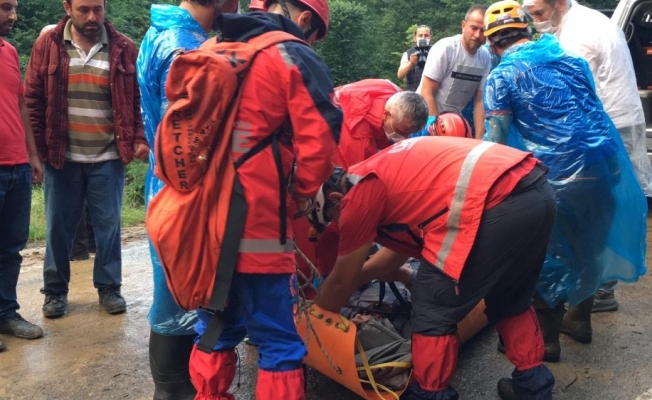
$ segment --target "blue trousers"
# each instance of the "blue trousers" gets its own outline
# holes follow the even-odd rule
[[[293,317],[293,307],[290,289],[290,274],[249,274],[235,273],[231,287],[228,304],[224,312],[225,328],[213,350],[229,350],[235,348],[247,335],[251,343],[258,347],[259,356],[257,364],[260,369],[275,372],[291,371],[301,367],[306,351],[304,344],[296,329]],[[196,326],[196,331],[201,337],[212,315],[198,310],[199,321]]]
[[[19,252],[24,248],[28,240],[30,219],[32,186],[31,181],[31,168],[27,163],[13,166],[0,166],[0,318],[11,316],[19,309],[16,290],[22,258]]]
[[[44,164],[44,179],[47,235],[44,268],[44,286],[41,292],[52,294],[67,294],[70,278],[70,263],[69,259],[76,229],[83,211],[84,199],[86,199],[93,224],[97,247],[93,276],[94,286],[100,291],[110,289],[119,289],[121,285],[121,239],[120,235],[121,209],[125,175],[124,165],[120,159],[96,163],[80,163],[66,161],[62,170],[57,170],[48,164]]]

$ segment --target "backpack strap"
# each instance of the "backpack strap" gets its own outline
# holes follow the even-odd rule
[[[236,172],[234,180],[227,219],[225,233],[222,245],[222,249],[236,249],[232,251],[221,251],[209,308],[199,308],[213,314],[197,346],[200,351],[210,354],[222,333],[224,328],[224,322],[222,314],[225,308],[230,290],[233,275],[239,254],[238,250],[243,232],[247,209],[247,205],[242,186]]]
[[[223,313],[227,302],[231,284],[239,253],[240,241],[244,231],[247,207],[244,191],[236,172],[233,185],[222,248],[229,250],[220,252],[211,299],[209,307],[200,307],[201,310],[213,314],[197,345],[200,351],[210,354],[217,343],[224,329]],[[236,170],[246,161],[271,144],[276,166],[279,173],[281,204],[281,243],[285,245],[286,237],[286,209],[285,205],[287,181],[283,174],[280,156],[280,148],[278,142],[278,137],[282,132],[282,128],[281,128],[259,142],[245,154],[235,161],[234,166]],[[258,52],[281,42],[290,41],[305,43],[305,42],[288,33],[281,31],[272,31],[251,39],[248,43],[254,45]],[[230,114],[237,112],[240,96],[241,85],[238,91],[236,104],[230,109]]]
[[[258,51],[262,50],[280,43],[289,41],[301,43],[309,46],[306,42],[289,33],[282,31],[271,31],[262,34],[251,39],[247,43],[255,46]]]

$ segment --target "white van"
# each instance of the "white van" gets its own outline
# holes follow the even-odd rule
[[[611,17],[624,31],[633,60],[639,92],[643,106],[647,128],[647,145],[648,157],[652,160],[652,0],[621,0],[614,11]]]

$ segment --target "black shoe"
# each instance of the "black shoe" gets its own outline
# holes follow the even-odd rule
[[[63,316],[66,312],[67,306],[67,295],[63,294],[46,294],[44,304],[42,308],[43,315],[48,318],[55,318]]]
[[[0,318],[0,333],[9,334],[22,339],[36,339],[42,337],[44,333],[40,327],[27,321],[18,313],[14,313],[11,317]]]
[[[109,289],[107,290],[99,291],[99,302],[105,309],[109,314],[117,314],[125,312],[127,307],[125,299],[122,296],[119,290],[113,289]]]
[[[519,397],[515,394],[512,383],[512,379],[507,378],[503,378],[498,382],[497,389],[499,396],[502,400],[519,400]]]
[[[6,348],[2,342],[0,340],[0,352],[4,351]]]

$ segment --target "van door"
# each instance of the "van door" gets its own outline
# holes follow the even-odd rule
[[[643,107],[647,128],[647,145],[648,155],[652,161],[652,0],[621,0],[611,18],[624,31],[634,66],[637,83]]]

